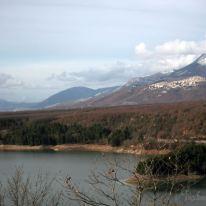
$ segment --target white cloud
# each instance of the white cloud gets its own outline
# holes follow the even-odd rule
[[[144,58],[145,57],[147,57],[151,54],[150,53],[147,49],[145,43],[141,43],[137,45],[136,44],[135,51],[136,55],[137,55]]]
[[[0,76],[0,87],[3,88],[14,88],[18,87],[23,86],[24,82],[23,84],[23,81],[15,79],[12,75],[3,73],[1,73]]]
[[[118,85],[122,85],[132,78],[148,75],[158,72],[170,71],[184,66],[190,63],[202,53],[206,52],[206,40],[198,41],[190,41],[174,40],[155,45],[152,47],[142,42],[136,45],[135,50],[137,57],[136,59],[124,59],[118,60],[114,59],[104,60],[96,60],[91,59],[85,60],[81,60],[77,59],[65,61],[44,61],[36,63],[28,62],[11,65],[0,65],[0,94],[1,98],[16,100],[23,99],[20,97],[24,96],[27,101],[39,101],[59,91],[76,86],[85,86],[94,88]]]
[[[162,58],[157,59],[157,69],[159,69],[161,71],[168,71],[168,70],[180,68],[185,66],[186,65],[191,64],[189,63],[193,62],[196,57],[196,55],[180,55],[176,56],[177,55],[173,56]]]
[[[78,80],[78,77],[74,76],[69,73],[68,73],[65,71],[62,72],[58,74],[53,73],[47,78],[46,79],[50,81],[54,80],[59,81],[66,82],[70,81],[74,81]]]
[[[137,56],[137,60],[141,62],[147,68],[152,72],[166,71],[180,68],[191,63],[192,61],[203,53],[206,53],[206,39],[205,39],[201,41],[187,41],[176,39],[177,40],[165,42],[161,44],[155,46],[148,49],[147,45],[143,43],[138,44],[135,48],[135,52]]]
[[[155,47],[155,52],[157,52],[158,54],[175,55],[179,55],[177,54],[183,55],[183,54],[187,55],[203,53],[206,52],[206,40],[198,42],[192,41],[182,41],[177,39],[177,40],[166,42],[162,44]]]
[[[0,76],[0,86],[1,86],[7,83],[8,80],[12,79],[12,76],[7,74],[1,73]]]
[[[56,74],[54,74],[54,73],[47,78],[47,80],[52,81],[59,82],[63,82],[64,84],[68,83],[75,85],[80,85],[94,87],[102,87],[118,85],[124,84],[127,80],[135,76],[144,75],[144,71],[140,69],[142,65],[136,62],[128,62],[118,61],[105,65],[100,65],[97,67],[90,67],[83,69],[85,70],[77,71],[64,71],[60,73]]]

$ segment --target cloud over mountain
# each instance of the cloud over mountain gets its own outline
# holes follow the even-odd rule
[[[189,55],[194,54],[198,55],[202,53],[206,52],[206,40],[201,41],[197,42],[193,41],[185,41],[177,39],[173,41],[166,42],[160,45],[157,45],[155,48],[155,52],[159,54],[172,55]]]
[[[54,73],[47,78],[47,80],[52,81],[56,81],[67,82],[72,81],[78,83],[78,82],[83,84],[83,85],[87,82],[91,84],[102,85],[107,84],[111,84],[115,85],[119,83],[124,83],[128,79],[138,74],[142,74],[144,73],[140,70],[141,66],[142,65],[136,62],[129,62],[117,61],[117,62],[97,67],[93,67],[85,68],[84,70],[76,71],[64,71],[58,74],[54,74]]]
[[[140,43],[135,46],[135,53],[137,57],[137,60],[144,63],[145,66],[145,63],[149,69],[150,67],[152,71],[162,71],[166,70],[177,69],[190,63],[201,54],[206,52],[206,39],[199,41],[189,41],[176,39],[176,40],[169,41],[156,45],[152,47],[148,47],[144,42]]]

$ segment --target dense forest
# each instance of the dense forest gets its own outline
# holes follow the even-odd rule
[[[72,143],[82,143],[87,144],[91,143],[108,144],[115,146],[144,142],[146,147],[152,146],[157,139],[166,139],[173,140],[175,139],[206,140],[206,103],[202,102],[192,103],[164,104],[135,106],[131,106],[91,109],[43,111],[20,112],[6,113],[0,113],[0,144],[36,145],[51,145]]]
[[[119,146],[124,140],[132,138],[129,130],[127,127],[124,129],[119,129],[112,132],[110,129],[105,127],[100,124],[94,124],[88,127],[85,127],[80,124],[75,123],[70,125],[66,125],[54,122],[46,121],[38,121],[30,122],[19,120],[15,120],[7,119],[0,122],[2,131],[1,134],[1,143],[4,144],[32,145],[51,145],[71,143],[82,143],[86,144],[93,143],[110,143],[114,146]]]

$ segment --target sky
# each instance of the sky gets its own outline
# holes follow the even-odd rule
[[[148,75],[158,72],[165,72],[177,69],[190,63],[201,54],[206,52],[206,0],[115,0],[0,0],[0,99],[22,102],[35,102],[40,101],[57,92],[75,86],[84,86],[96,88],[125,84],[131,78]]]

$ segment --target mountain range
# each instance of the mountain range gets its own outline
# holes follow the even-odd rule
[[[45,109],[50,108],[57,109],[79,108],[92,107],[115,106],[122,105],[137,105],[142,104],[165,103],[185,101],[206,100],[206,54],[202,54],[200,57],[190,64],[180,69],[167,73],[158,73],[143,77],[134,78],[130,80],[124,85],[120,87],[118,86],[105,88],[95,89],[84,87],[73,87],[53,95],[41,102],[37,103],[17,103],[0,100],[0,111],[34,109]]]
[[[114,87],[109,87],[105,88],[93,89],[85,87],[73,87],[55,94],[51,96],[43,101],[36,103],[22,103],[12,102],[0,99],[0,111],[10,111],[29,110],[46,109],[51,108],[55,108],[56,106],[65,104],[68,105],[72,105],[78,102],[85,101],[89,99],[89,98],[93,98],[97,96],[102,97],[111,93],[120,87],[116,86]]]
[[[123,86],[116,91],[103,97],[96,97],[83,102],[78,103],[73,105],[72,108],[85,107],[98,107],[107,106],[130,105],[148,104],[159,103],[165,103],[187,101],[206,100],[206,54],[202,54],[200,57],[190,64],[180,69],[167,73],[157,73],[149,76],[143,77],[134,78],[130,80]],[[68,107],[71,108],[71,106]]]
[[[45,108],[58,106],[60,104],[64,104],[71,105],[77,103],[75,102],[79,102],[84,101],[97,96],[102,97],[111,93],[117,89],[119,87],[117,86],[113,87],[109,87],[105,88],[93,89],[85,87],[73,87],[66,90],[60,92],[51,96],[45,100],[35,105],[36,108]]]

